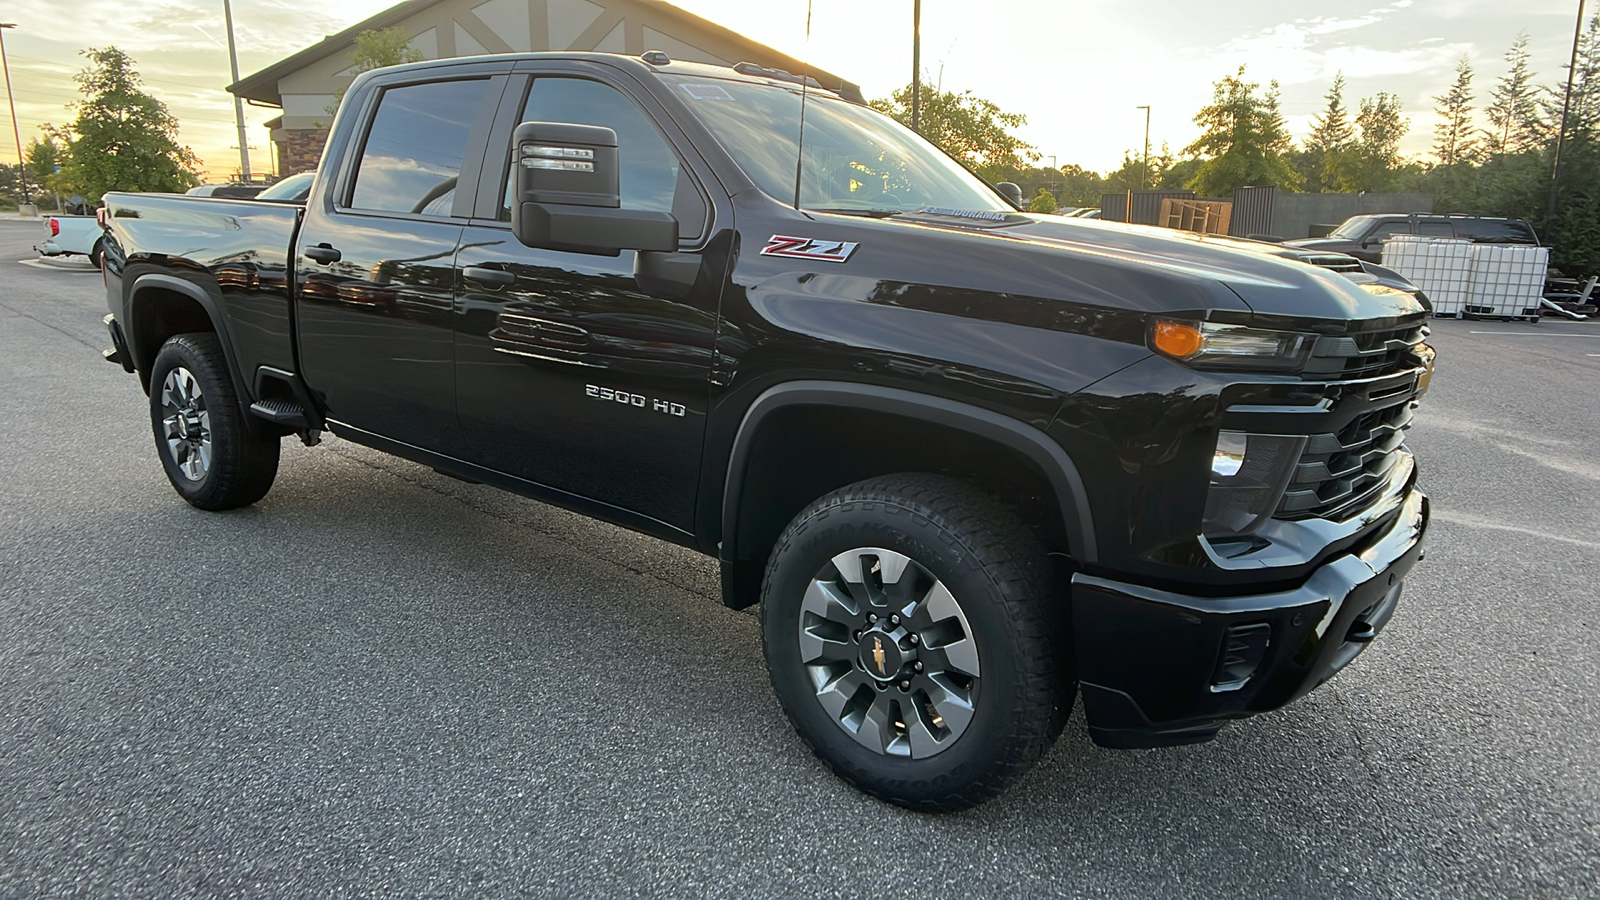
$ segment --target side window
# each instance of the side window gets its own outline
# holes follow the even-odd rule
[[[680,159],[648,116],[630,97],[614,88],[596,81],[566,77],[539,77],[533,82],[520,121],[546,121],[601,126],[615,130],[619,145],[619,184],[622,207],[630,210],[674,212],[674,199],[680,188]],[[499,218],[509,222],[512,189],[509,173]],[[698,232],[700,222],[682,222],[684,235],[690,237]],[[681,190],[693,195],[694,188],[685,182]],[[698,209],[700,202],[697,196],[692,199]]]
[[[413,214],[450,215],[468,137],[483,103],[489,81],[480,79],[410,85],[384,90],[364,143],[349,204],[354,209]]]
[[[1418,234],[1428,236],[1454,237],[1454,230],[1449,222],[1429,221],[1418,222]]]
[[[1520,222],[1473,219],[1458,220],[1457,229],[1461,237],[1482,243],[1534,243],[1534,238],[1526,225]]]
[[[1387,240],[1394,235],[1410,233],[1409,224],[1405,222],[1385,222],[1376,227],[1364,240],[1366,244],[1382,242]]]

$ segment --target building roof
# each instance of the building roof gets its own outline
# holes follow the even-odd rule
[[[279,80],[334,54],[347,52],[354,47],[356,36],[365,31],[392,27],[444,0],[406,0],[234,83],[226,89],[242,98],[273,106],[281,106],[283,101],[279,89]],[[830,88],[846,83],[839,77],[815,68],[733,31],[661,0],[627,0],[638,7],[680,20],[688,28],[748,50],[748,57],[753,61],[798,73],[805,71]]]

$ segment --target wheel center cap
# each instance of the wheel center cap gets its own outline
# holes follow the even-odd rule
[[[177,429],[179,437],[185,439],[189,438],[189,424],[187,416],[180,413],[177,417]]]
[[[904,662],[904,655],[892,636],[880,630],[871,630],[864,633],[859,643],[858,653],[860,661],[865,671],[874,678],[883,681],[891,680],[898,674]]]

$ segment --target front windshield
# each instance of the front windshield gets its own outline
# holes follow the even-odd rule
[[[1327,235],[1329,238],[1354,239],[1360,236],[1365,231],[1372,220],[1371,216],[1359,216],[1348,219]]]
[[[801,207],[821,211],[866,213],[914,211],[925,207],[967,211],[1009,212],[1013,210],[991,188],[919,136],[884,115],[825,94],[811,93],[806,100],[803,164],[801,168],[799,199]],[[769,195],[787,204],[795,201],[797,144],[800,131],[801,93],[799,88],[724,79],[663,76],[716,136],[750,178]]]

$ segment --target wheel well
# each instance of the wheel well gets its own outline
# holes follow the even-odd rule
[[[148,288],[139,292],[131,306],[132,320],[128,335],[134,357],[134,363],[142,382],[147,382],[156,356],[167,339],[177,334],[192,332],[215,332],[215,326],[204,308],[194,299],[177,292],[161,288]]]
[[[744,458],[750,460],[740,485],[733,543],[739,561],[763,562],[784,528],[805,506],[833,490],[870,477],[903,472],[926,472],[951,476],[976,485],[1013,509],[1049,552],[1067,554],[1068,533],[1055,490],[1040,468],[1022,453],[998,441],[955,428],[911,417],[854,408],[804,405],[782,408],[763,418]]]

